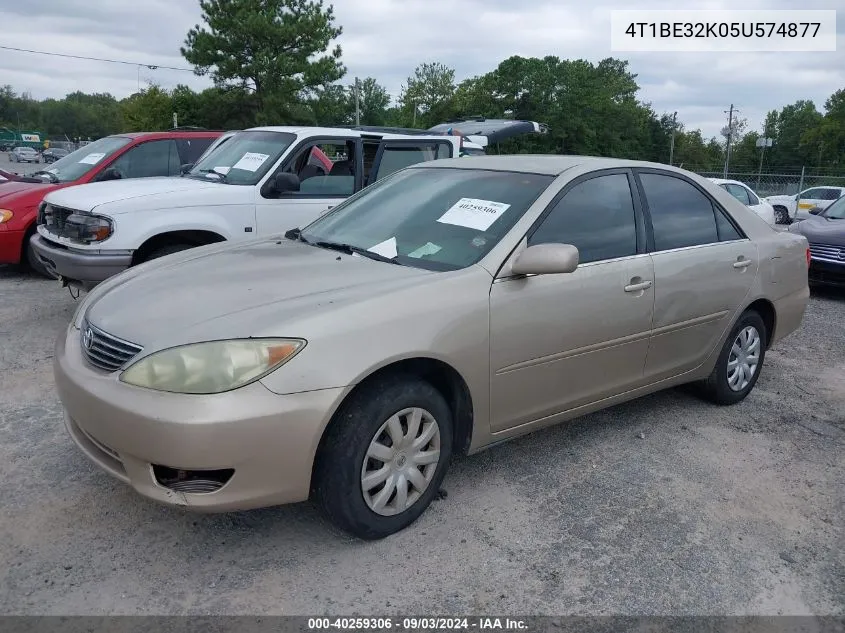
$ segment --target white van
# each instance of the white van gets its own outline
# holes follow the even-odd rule
[[[210,243],[279,234],[305,225],[357,191],[395,171],[418,162],[459,156],[461,137],[438,134],[410,135],[372,132],[358,129],[299,127],[260,127],[229,134],[193,166],[186,166],[183,177],[114,180],[70,187],[47,194],[39,210],[38,233],[31,243],[43,264],[64,283],[87,289],[132,266],[167,254]]]

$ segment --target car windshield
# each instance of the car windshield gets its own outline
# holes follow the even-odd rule
[[[458,169],[426,167],[402,170],[366,188],[302,230],[299,238],[314,245],[339,248],[367,256],[374,254],[403,265],[439,271],[457,270],[475,264],[498,243],[553,180],[553,176],[477,169]]]
[[[130,142],[129,137],[117,136],[103,138],[86,145],[51,164],[50,167],[33,175],[57,182],[72,182],[85,175]]]
[[[188,174],[189,177],[237,185],[255,185],[267,173],[296,138],[294,134],[270,131],[243,131],[236,134],[212,151],[193,167]]]
[[[823,211],[822,215],[827,218],[832,219],[845,219],[845,195],[836,201]]]

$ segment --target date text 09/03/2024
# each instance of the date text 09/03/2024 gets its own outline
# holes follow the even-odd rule
[[[337,618],[323,617],[321,618],[309,618],[307,624],[308,630],[342,630],[351,631],[380,630],[415,631],[431,631],[450,630],[454,631],[481,630],[524,630],[528,627],[524,620],[516,618],[482,617],[402,617],[398,618],[386,617],[363,617]]]

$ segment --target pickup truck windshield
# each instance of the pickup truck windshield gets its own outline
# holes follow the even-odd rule
[[[86,145],[55,162],[47,168],[32,175],[54,182],[72,182],[82,177],[109,158],[120,149],[130,142],[130,138],[117,136],[103,138]]]
[[[297,138],[294,134],[270,131],[243,131],[236,134],[212,151],[193,167],[187,177],[238,185],[256,185]]]

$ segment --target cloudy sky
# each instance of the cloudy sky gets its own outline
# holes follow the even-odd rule
[[[658,112],[676,112],[687,128],[699,128],[709,137],[725,125],[728,106],[733,102],[752,129],[758,129],[766,112],[803,98],[813,100],[820,109],[828,95],[845,85],[845,10],[844,0],[747,0],[743,3],[703,0],[686,5],[691,9],[785,9],[790,8],[839,9],[837,52],[793,53],[614,53],[610,44],[610,9],[636,9],[639,2],[628,0],[580,2],[552,0],[334,0],[337,22],[345,31],[339,40],[350,77],[374,76],[395,96],[417,63],[436,60],[455,68],[458,80],[486,72],[511,55],[580,58],[597,61],[609,55],[629,60],[641,86],[641,99],[651,102]],[[60,97],[71,91],[109,92],[120,99],[152,81],[169,88],[183,82],[197,89],[208,85],[208,81],[189,72],[148,68],[137,64],[189,68],[179,51],[187,31],[200,20],[199,0],[0,0],[0,45],[133,62],[121,65],[0,50],[0,84],[11,84],[17,92],[30,92],[35,98]],[[644,9],[677,9],[680,4],[666,0],[643,0]]]

